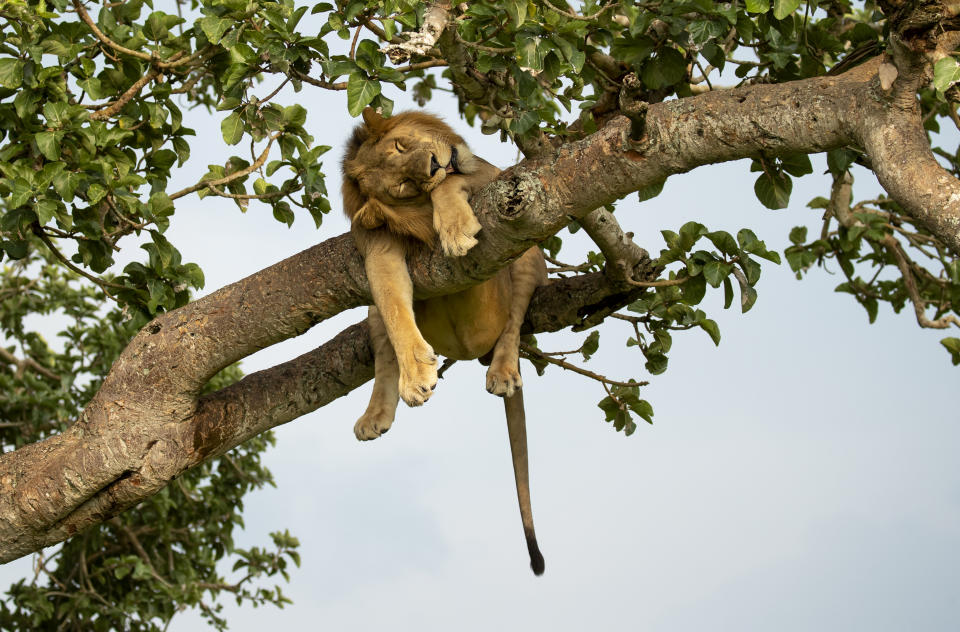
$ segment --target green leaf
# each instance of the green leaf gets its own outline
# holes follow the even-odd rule
[[[0,86],[11,89],[18,89],[22,85],[23,77],[23,63],[20,59],[4,58],[0,60]]]
[[[779,254],[777,252],[768,250],[763,241],[758,239],[751,229],[741,229],[736,236],[741,249],[745,252],[761,257],[779,265],[781,261]]]
[[[627,397],[625,399],[630,410],[642,418],[650,424],[652,424],[653,410],[651,405],[645,400],[634,397]]]
[[[650,354],[647,358],[645,365],[645,367],[651,375],[659,375],[666,371],[668,363],[668,357],[662,354]]]
[[[960,365],[960,338],[952,337],[941,339],[941,344],[946,348],[951,355],[951,361],[954,366]]]
[[[805,243],[807,239],[807,230],[808,230],[806,226],[798,226],[791,229],[789,234],[789,238],[792,243],[797,245],[801,245]]]
[[[699,239],[703,235],[707,234],[707,228],[698,222],[691,221],[686,223],[680,228],[679,235],[679,248],[684,252],[688,252]]]
[[[347,87],[347,101],[349,114],[354,117],[359,116],[363,110],[381,91],[381,87],[379,81],[372,81],[358,73],[350,74]]]
[[[751,13],[766,13],[770,8],[770,4],[769,0],[746,0],[746,10]]]
[[[36,134],[35,139],[37,145],[41,152],[48,160],[55,161],[59,160],[60,156],[60,144],[57,136],[63,134],[63,132],[46,131]]]
[[[502,4],[505,6],[503,6],[516,28],[522,26],[526,19],[527,13],[528,0],[510,0]]]
[[[757,300],[757,293],[754,288],[741,283],[741,309],[743,314],[750,310]]]
[[[827,151],[827,162],[829,171],[834,175],[839,175],[846,171],[854,161],[858,154],[855,150],[844,148]]]
[[[723,253],[729,255],[734,255],[738,254],[739,250],[737,243],[731,235],[724,231],[716,231],[705,234],[717,248]]]
[[[792,191],[792,181],[788,175],[778,171],[773,172],[765,172],[760,175],[756,181],[754,186],[755,194],[762,204],[768,208],[776,210],[784,208],[788,205],[791,191]]]
[[[286,223],[289,228],[294,223],[295,216],[289,204],[284,201],[274,203],[273,208],[273,214],[276,220]]]
[[[720,343],[721,335],[717,323],[711,319],[704,319],[697,324],[711,337],[711,338],[717,347]]]
[[[38,219],[38,223],[42,226],[47,224],[53,217],[58,209],[57,204],[54,200],[48,199],[41,199],[33,206]]]
[[[98,203],[107,193],[106,189],[101,185],[97,183],[93,183],[88,187],[87,194],[87,201],[92,205]]]
[[[696,305],[700,303],[704,297],[706,292],[706,281],[703,274],[697,274],[696,276],[692,276],[680,286],[682,294],[683,301],[689,305]]]
[[[69,109],[68,105],[63,102],[46,102],[43,107],[43,113],[49,127],[60,129],[66,124],[70,122]]]
[[[677,50],[673,48],[663,48],[644,63],[641,73],[641,79],[646,86],[652,89],[658,89],[673,85],[682,79],[686,72],[686,61],[684,56]]]
[[[210,16],[212,17],[206,17],[200,20],[200,24],[201,28],[211,44],[218,44],[234,22],[231,20]]]
[[[774,0],[773,7],[774,17],[779,20],[782,20],[793,13],[800,5],[800,0]]]
[[[243,135],[244,126],[239,113],[234,112],[221,122],[221,129],[224,141],[229,145],[235,145],[240,141]]]
[[[156,41],[164,39],[169,33],[166,24],[166,19],[167,15],[161,12],[154,12],[149,16],[144,25],[143,32],[146,37],[151,40]]]
[[[780,157],[782,169],[793,176],[798,177],[813,173],[812,162],[807,154],[798,153],[785,155]]]
[[[77,82],[80,87],[93,99],[98,100],[103,98],[108,95],[104,89],[103,90],[101,79],[94,77],[86,79]]]
[[[711,261],[706,264],[703,269],[703,275],[707,282],[713,287],[719,287],[722,282],[732,271],[732,264],[715,261]]]
[[[663,180],[642,188],[638,190],[638,201],[643,202],[656,197],[662,192],[666,180]]]
[[[943,93],[955,83],[960,81],[960,63],[953,57],[948,55],[937,62],[934,67],[934,86],[938,92]]]
[[[581,348],[581,352],[586,362],[591,358],[593,354],[597,352],[599,345],[599,337],[600,335],[599,330],[594,330],[588,335]]]
[[[21,259],[27,256],[28,250],[28,243],[24,240],[16,240],[12,241],[3,241],[2,244],[3,249],[11,259]]]

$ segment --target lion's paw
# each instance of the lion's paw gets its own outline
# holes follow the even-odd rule
[[[428,344],[423,352],[415,354],[415,360],[407,366],[400,365],[399,393],[402,400],[410,407],[419,406],[428,400],[432,394],[438,380],[437,367],[437,357]]]
[[[386,409],[368,410],[359,418],[354,427],[354,432],[358,440],[365,441],[375,439],[389,430],[393,422],[393,416]]]
[[[509,397],[522,387],[522,380],[517,366],[498,366],[494,363],[489,368],[486,375],[486,387],[487,391],[495,395]]]
[[[455,217],[439,222],[436,228],[444,253],[448,256],[460,257],[466,254],[478,241],[474,236],[482,229],[469,206],[465,210],[457,213]]]

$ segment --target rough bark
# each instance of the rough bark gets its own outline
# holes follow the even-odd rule
[[[353,326],[316,350],[202,398],[198,392],[215,372],[259,349],[297,335],[330,316],[370,301],[361,260],[348,234],[324,242],[178,310],[160,316],[138,333],[121,355],[79,420],[67,432],[0,457],[0,561],[7,561],[62,540],[133,505],[157,491],[185,469],[225,451],[257,433],[310,412],[362,384],[373,374],[364,324]],[[954,251],[960,253],[960,184],[935,162],[923,136],[912,83],[898,81],[888,93],[880,88],[875,60],[838,76],[727,90],[649,106],[641,137],[631,140],[631,122],[620,116],[589,137],[508,169],[473,200],[482,228],[480,243],[463,258],[447,259],[437,250],[421,252],[409,261],[417,297],[451,292],[487,278],[530,246],[604,204],[698,166],[753,156],[818,152],[848,145],[864,148],[888,192]],[[534,332],[592,324],[636,295],[601,274],[554,283],[538,292],[527,321]]]

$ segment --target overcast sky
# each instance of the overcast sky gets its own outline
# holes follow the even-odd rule
[[[702,307],[719,323],[723,339],[717,348],[702,330],[676,333],[668,373],[653,378],[642,394],[655,408],[655,423],[626,438],[603,421],[600,385],[551,367],[543,378],[524,366],[533,509],[547,574],[537,579],[529,570],[516,501],[501,401],[485,392],[483,368],[472,362],[452,367],[422,409],[400,408],[392,432],[373,442],[357,443],[351,427],[366,406],[371,384],[277,430],[277,446],[263,458],[279,485],[247,497],[241,546],[266,545],[269,531],[288,529],[300,539],[303,563],[283,590],[295,603],[285,609],[225,607],[232,630],[363,630],[379,628],[438,630],[543,629],[556,630],[956,630],[960,624],[960,409],[956,392],[960,373],[938,342],[944,332],[921,331],[908,310],[898,315],[882,305],[876,325],[850,296],[832,292],[843,276],[820,270],[798,283],[787,266],[764,262],[757,304],[748,314],[722,309],[722,292],[712,291]],[[201,264],[207,277],[206,294],[346,229],[339,205],[339,159],[353,121],[346,114],[346,94],[312,90],[280,102],[308,101],[308,127],[318,143],[335,146],[324,159],[334,209],[319,232],[305,212],[290,229],[273,219],[268,208],[254,205],[243,216],[230,201],[189,198],[181,201],[168,236],[188,260]],[[768,211],[754,198],[748,161],[708,167],[669,179],[661,196],[640,205],[633,198],[618,203],[617,218],[654,257],[664,244],[659,232],[696,219],[712,230],[751,227],[769,246],[783,251],[792,225],[817,226],[821,212],[804,208],[810,197],[828,194],[828,181],[819,174],[796,180],[789,210]],[[238,149],[224,147],[218,128],[224,113],[193,111],[184,122],[198,131],[191,161],[171,187],[180,188]],[[627,325],[613,322],[601,329],[601,351],[586,367],[614,378],[647,379],[639,351],[625,348]],[[268,367],[309,350],[365,315],[356,309],[244,361],[246,373]],[[441,94],[428,108],[446,116],[478,154],[503,167],[516,162],[516,150],[459,122],[454,105]],[[545,350],[572,349],[585,334],[538,337]],[[174,619],[172,632],[207,630],[199,615],[189,612]],[[31,572],[28,558],[0,568],[0,584]],[[854,192],[861,200],[878,192],[874,178],[860,170]],[[818,173],[825,169],[822,155],[813,162]]]

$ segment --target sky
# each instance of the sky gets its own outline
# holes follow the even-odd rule
[[[539,378],[527,364],[524,370],[533,511],[547,573],[538,579],[530,572],[517,507],[501,401],[485,392],[482,366],[459,362],[444,375],[432,399],[418,410],[401,406],[390,434],[360,444],[351,431],[370,394],[371,383],[309,415],[276,429],[277,445],[263,456],[278,485],[247,496],[240,546],[267,545],[270,531],[289,529],[301,542],[302,565],[281,588],[295,603],[283,609],[224,606],[231,630],[299,629],[365,630],[384,627],[471,631],[507,628],[637,630],[956,630],[960,624],[960,473],[955,454],[960,441],[960,411],[956,396],[959,372],[938,342],[945,333],[919,329],[909,310],[897,315],[884,305],[874,326],[852,297],[832,291],[843,279],[834,267],[797,282],[787,266],[764,262],[758,301],[749,313],[722,309],[722,292],[710,292],[702,308],[719,323],[723,341],[717,348],[702,330],[676,333],[667,374],[652,377],[641,395],[655,407],[654,426],[641,423],[631,438],[615,432],[595,405],[604,395],[600,385],[552,366]],[[243,214],[229,201],[189,198],[180,202],[168,238],[206,273],[206,294],[349,228],[339,210],[339,159],[353,122],[346,113],[346,94],[284,91],[276,101],[308,105],[307,127],[318,143],[334,147],[323,157],[334,210],[319,231],[305,212],[289,229],[256,204]],[[617,204],[617,218],[654,257],[663,245],[660,229],[676,230],[689,219],[731,232],[748,227],[781,252],[794,225],[817,226],[821,212],[804,207],[809,198],[829,192],[827,178],[815,175],[796,180],[789,209],[770,212],[755,199],[749,163],[740,161],[669,178],[661,196],[641,204],[630,198]],[[238,149],[224,146],[218,126],[225,113],[188,112],[183,123],[198,130],[193,157],[171,186],[179,189]],[[601,329],[601,351],[584,367],[616,379],[647,379],[639,351],[626,348],[627,324],[612,322]],[[268,367],[312,349],[366,314],[354,309],[243,361],[246,373]],[[517,161],[517,150],[458,121],[454,102],[439,93],[426,109],[444,115],[477,153],[503,168]],[[537,337],[545,350],[574,349],[586,333]],[[209,628],[196,612],[175,617],[171,632],[198,632]],[[0,568],[0,585],[31,573],[29,557]],[[867,199],[880,191],[871,175],[857,171],[854,196]],[[415,107],[396,92],[397,110]],[[826,170],[821,156],[814,158],[815,174]],[[585,243],[564,235],[575,251]]]

